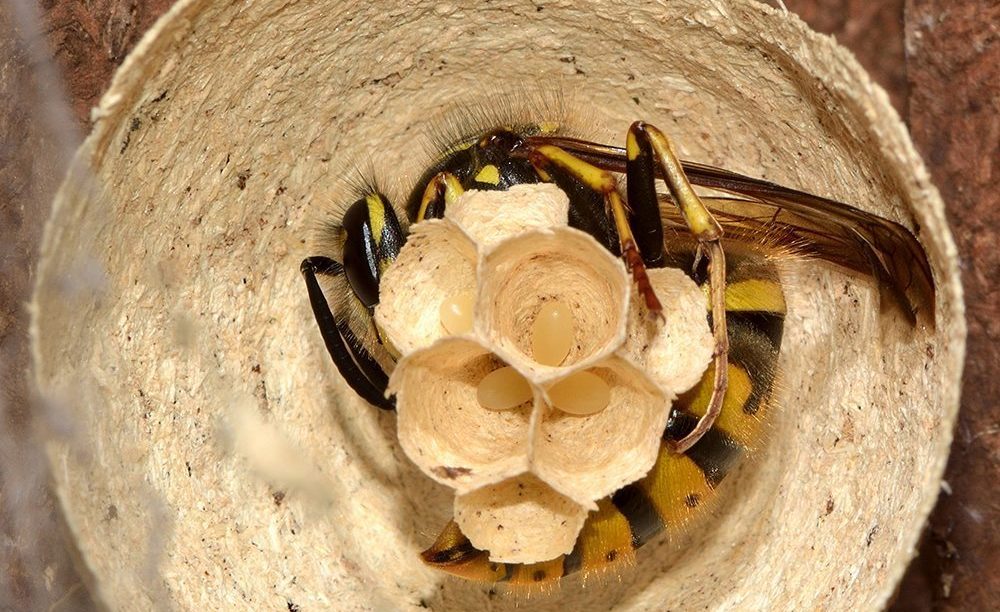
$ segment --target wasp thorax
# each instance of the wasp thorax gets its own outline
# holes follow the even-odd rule
[[[683,390],[681,380],[697,381],[708,363],[701,350],[678,350],[677,341],[711,346],[703,294],[687,277],[659,276],[653,280],[677,285],[664,305],[668,321],[692,324],[696,331],[688,333],[651,324],[631,294],[631,281],[622,262],[586,233],[568,227],[566,196],[553,185],[522,185],[505,192],[467,192],[446,209],[445,219],[417,224],[395,263],[384,274],[376,320],[401,356],[388,386],[396,395],[400,446],[428,477],[456,489],[455,520],[475,547],[488,551],[493,561],[525,563],[542,562],[569,551],[587,516],[600,499],[643,477],[655,463],[673,396]],[[668,356],[651,354],[662,349],[675,353]]]

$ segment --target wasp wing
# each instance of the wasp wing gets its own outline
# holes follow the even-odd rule
[[[754,232],[766,231],[780,242],[821,259],[873,277],[878,281],[884,306],[897,305],[911,323],[921,322],[933,326],[935,294],[932,272],[924,250],[914,235],[904,226],[843,203],[715,167],[691,162],[682,162],[685,173],[693,184],[740,196],[736,198],[706,198],[706,205],[719,215],[719,221],[729,234],[752,236]],[[593,164],[611,171],[624,172],[626,157],[624,149],[566,137],[548,136],[538,138],[565,149]],[[665,217],[670,218],[673,207],[665,207]]]

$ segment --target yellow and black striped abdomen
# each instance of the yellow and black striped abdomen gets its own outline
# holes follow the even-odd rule
[[[571,553],[544,563],[527,565],[491,563],[486,552],[475,549],[452,521],[431,548],[422,554],[426,563],[467,579],[523,586],[549,584],[577,571],[593,574],[634,562],[636,549],[663,532],[676,535],[687,532],[709,514],[717,499],[719,485],[743,458],[757,449],[765,436],[785,315],[785,300],[776,270],[764,256],[733,256],[727,271],[726,312],[730,345],[729,360],[729,383],[720,415],[711,430],[683,455],[672,452],[667,442],[685,437],[708,407],[713,385],[714,367],[710,365],[698,384],[676,401],[657,460],[648,475],[598,503],[599,509],[589,515]]]

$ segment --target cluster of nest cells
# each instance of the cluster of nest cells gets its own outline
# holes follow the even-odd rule
[[[597,508],[597,501],[646,475],[654,463],[673,399],[696,384],[711,360],[713,344],[702,290],[678,269],[650,269],[650,279],[664,306],[665,321],[650,319],[622,263],[591,236],[568,226],[568,199],[555,185],[519,185],[505,192],[467,192],[448,208],[445,218],[414,225],[403,250],[381,279],[376,322],[401,356],[388,385],[396,395],[399,440],[404,451],[425,474],[455,490],[455,521],[474,546],[489,551],[491,561],[535,564],[570,552],[588,513]]]
[[[574,324],[572,310],[565,304],[555,299],[542,304],[531,325],[531,357],[542,365],[559,367],[566,358],[574,341]],[[548,391],[552,406],[566,413],[581,416],[593,414],[607,407],[610,397],[610,387],[601,377],[591,371],[579,371],[553,385]],[[477,398],[482,407],[492,410],[510,410],[531,400],[532,390],[527,380],[514,367],[507,365],[488,373],[479,383]],[[442,326],[447,334],[458,335],[472,332],[475,293],[466,291],[442,301],[440,309]]]

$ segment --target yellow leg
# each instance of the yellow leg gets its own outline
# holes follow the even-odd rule
[[[626,145],[626,155],[630,161],[652,153],[663,172],[665,183],[678,206],[690,230],[699,243],[699,248],[709,259],[709,284],[713,326],[715,375],[711,400],[705,413],[691,432],[673,445],[673,451],[680,453],[687,451],[710,429],[720,414],[728,385],[728,338],[725,297],[726,271],[725,255],[721,243],[723,232],[721,227],[693,189],[668,138],[656,127],[637,121],[630,127]]]

